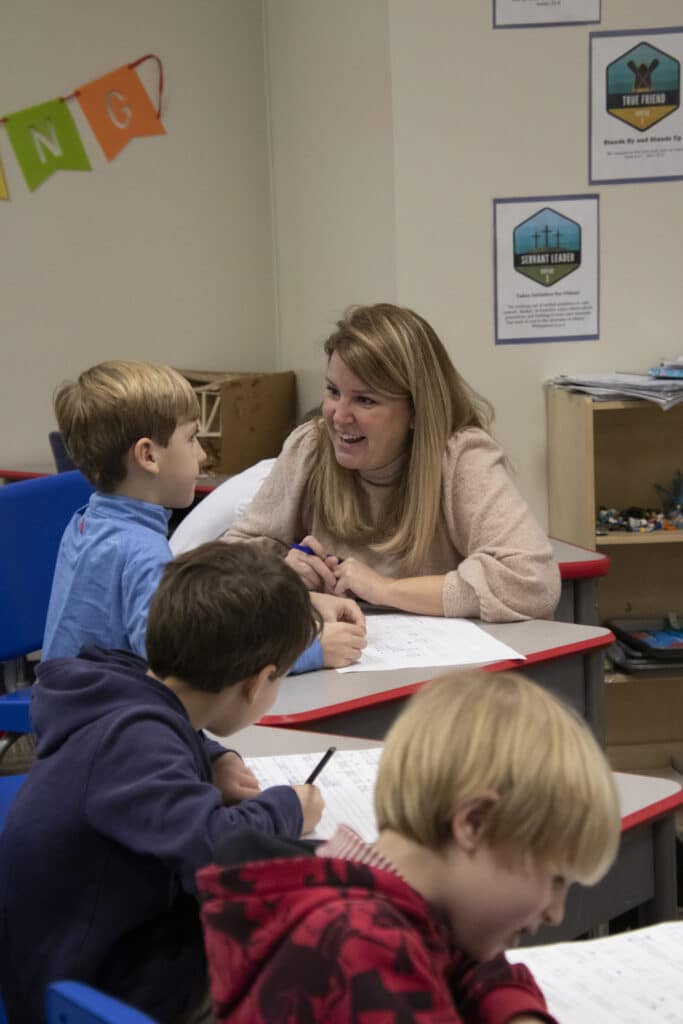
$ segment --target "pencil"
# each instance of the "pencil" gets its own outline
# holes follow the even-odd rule
[[[305,785],[313,784],[317,777],[336,751],[336,746],[330,746],[305,781]]]

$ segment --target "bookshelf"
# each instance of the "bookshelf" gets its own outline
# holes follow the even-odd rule
[[[629,506],[658,507],[661,502],[654,483],[669,486],[676,468],[683,467],[683,404],[664,412],[652,402],[636,400],[594,401],[591,396],[549,386],[546,390],[548,449],[549,523],[551,535],[610,555],[610,572],[600,583],[600,617],[650,617],[683,610],[683,530],[637,534],[613,533],[602,537],[595,534],[595,522],[598,506],[624,508]]]

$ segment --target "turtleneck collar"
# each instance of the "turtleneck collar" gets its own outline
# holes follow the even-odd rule
[[[363,482],[374,486],[383,487],[387,487],[395,485],[400,478],[405,467],[408,457],[408,452],[407,450],[400,453],[398,457],[383,467],[371,470],[357,471],[359,477]]]

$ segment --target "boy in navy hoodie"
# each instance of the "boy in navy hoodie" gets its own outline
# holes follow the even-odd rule
[[[315,786],[277,786],[261,792],[247,768],[234,782],[245,798],[228,807],[214,784],[202,728],[224,736],[258,720],[275,701],[282,677],[315,636],[318,624],[304,584],[286,564],[252,546],[213,542],[169,562],[150,607],[146,640],[149,664],[132,652],[84,648],[79,658],[57,658],[40,664],[32,702],[32,717],[37,737],[36,760],[10,811],[0,842],[0,989],[11,1024],[42,1022],[46,985],[67,977],[85,981],[142,1009],[160,1022],[195,1021],[206,994],[206,972],[194,879],[196,870],[211,860],[214,843],[244,825],[273,836],[297,837],[317,824],[323,805]]]

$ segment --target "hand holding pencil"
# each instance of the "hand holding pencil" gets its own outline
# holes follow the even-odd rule
[[[303,816],[302,836],[310,833],[319,822],[323,812],[324,804],[321,792],[313,783],[335,752],[336,747],[332,746],[325,753],[311,772],[303,785],[297,785],[293,787],[301,803]]]

